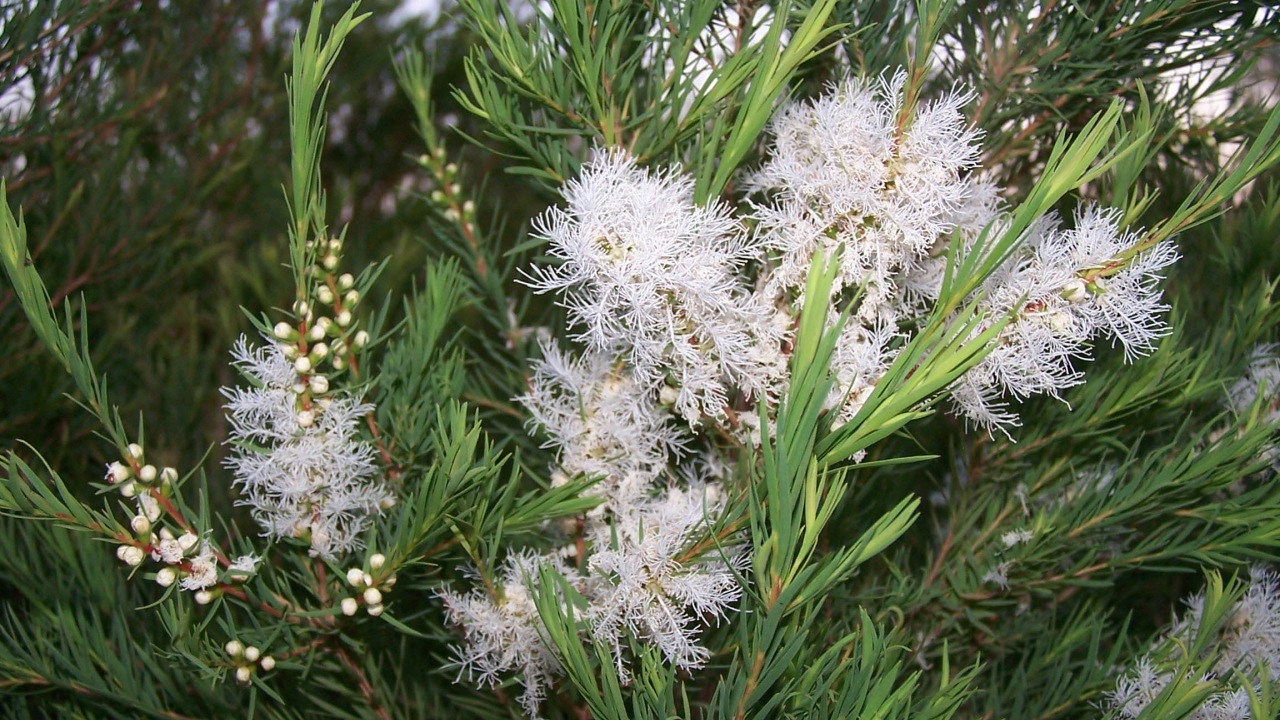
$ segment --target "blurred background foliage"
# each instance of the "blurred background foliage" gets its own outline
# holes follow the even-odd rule
[[[238,307],[275,308],[290,300],[283,184],[289,168],[285,85],[290,39],[309,3],[184,0],[169,2],[77,1],[4,3],[0,18],[0,170],[14,205],[23,207],[31,233],[33,258],[50,285],[53,300],[87,304],[95,358],[112,382],[126,419],[146,409],[152,444],[170,462],[200,456],[225,433],[217,388],[232,382],[226,354],[236,336],[250,328]],[[408,13],[394,0],[365,3],[374,18],[355,31],[333,76],[329,105],[333,110],[324,164],[331,209],[346,223],[353,268],[390,256],[396,258],[381,282],[393,299],[419,278],[430,247],[429,204],[421,201],[425,177],[413,159],[425,150],[415,131],[414,110],[399,88],[391,61],[397,47],[426,48],[435,61],[438,120],[479,135],[474,119],[457,111],[449,95],[470,44],[464,30],[446,16]],[[89,440],[94,422],[65,398],[71,382],[36,342],[7,287],[0,290],[0,330],[6,341],[0,367],[0,446],[11,448],[19,438],[40,442],[52,464],[96,474],[109,449]],[[488,155],[465,160],[466,172],[493,178],[490,189],[501,192],[502,174],[493,172],[496,158]],[[520,207],[522,194],[504,192],[503,213],[526,218],[534,209]],[[476,198],[489,211],[500,204]]]

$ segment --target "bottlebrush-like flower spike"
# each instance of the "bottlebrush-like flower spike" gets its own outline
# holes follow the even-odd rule
[[[818,250],[841,259],[841,269],[832,293],[860,288],[864,295],[853,317],[892,325],[900,311],[902,278],[957,232],[976,234],[996,215],[995,190],[970,172],[978,163],[980,132],[968,126],[961,109],[972,95],[958,91],[919,107],[904,126],[899,128],[905,72],[888,79],[875,82],[852,78],[835,85],[822,97],[785,106],[770,126],[774,140],[769,158],[749,180],[749,186],[767,194],[767,199],[753,208],[762,242],[773,250],[777,265],[772,282],[797,293],[803,290],[811,259]]]
[[[745,560],[742,547],[725,547],[726,559],[713,544],[698,556],[684,557],[691,544],[705,536],[711,526],[709,520],[723,510],[723,504],[717,500],[718,486],[669,489],[664,495],[623,512],[612,525],[597,524],[593,529],[594,551],[589,562],[590,575],[584,595],[591,601],[587,619],[597,637],[613,644],[616,656],[621,659],[623,640],[627,632],[658,647],[669,661],[686,670],[701,667],[711,655],[707,649],[697,643],[704,617],[723,618],[742,592],[733,570]]]
[[[586,474],[601,478],[593,493],[605,498],[607,505],[627,506],[638,501],[648,491],[672,455],[680,455],[684,449],[684,440],[670,423],[670,415],[655,402],[654,393],[639,386],[626,364],[602,353],[590,353],[576,361],[565,354],[553,343],[542,343],[543,359],[534,363],[528,393],[518,399],[531,411],[530,424],[540,426],[547,434],[546,446],[557,448],[559,465],[566,475]],[[599,507],[596,514],[603,512],[606,506]]]
[[[544,563],[551,563],[565,576],[574,577],[573,571],[552,559],[525,552],[508,557],[495,598],[478,588],[464,595],[445,589],[439,593],[451,622],[460,626],[465,637],[465,645],[453,648],[460,667],[460,674],[476,680],[481,685],[497,686],[506,673],[519,672],[524,690],[519,699],[528,716],[535,717],[552,678],[561,673],[561,665],[554,652],[543,640],[542,625],[535,601],[534,584]]]
[[[1000,334],[991,353],[952,387],[953,400],[961,411],[980,425],[989,429],[1018,424],[1017,415],[1006,408],[1008,397],[1020,400],[1040,393],[1059,398],[1061,391],[1084,382],[1074,361],[1091,358],[1090,341],[1101,334],[1123,345],[1127,362],[1152,351],[1156,340],[1168,332],[1158,284],[1162,271],[1179,258],[1171,241],[1135,252],[1140,236],[1119,230],[1119,212],[1090,206],[1077,213],[1074,228],[1063,230],[1055,216],[1047,216],[1029,229],[1020,251],[985,281],[983,305],[990,318],[1013,317]]]
[[[331,557],[358,547],[362,535],[374,515],[391,496],[379,477],[373,449],[357,436],[358,423],[373,407],[341,394],[313,401],[309,410],[300,408],[299,388],[307,387],[278,345],[251,349],[243,335],[233,350],[234,364],[253,385],[250,389],[224,388],[234,451],[226,462],[246,496],[242,503],[249,505],[268,536],[309,538],[312,554]]]
[[[624,356],[642,387],[656,389],[670,374],[677,391],[676,409],[693,425],[704,415],[719,417],[725,405],[727,383],[751,395],[765,392],[768,378],[753,347],[759,342],[781,342],[769,310],[742,286],[737,272],[761,252],[726,206],[716,201],[703,208],[693,203],[693,180],[676,172],[656,173],[641,168],[626,154],[616,151],[602,154],[564,187],[565,209],[553,208],[535,221],[536,232],[549,242],[548,253],[562,262],[558,266],[533,268],[526,280],[537,292],[561,291],[573,326],[591,351]]]

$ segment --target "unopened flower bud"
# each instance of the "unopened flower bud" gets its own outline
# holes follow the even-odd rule
[[[244,646],[239,640],[230,640],[225,644],[224,648],[227,654],[232,657],[240,657],[244,651]]]
[[[345,368],[346,362],[341,356],[335,356],[331,362],[334,370],[341,370]]]
[[[302,374],[309,373],[312,368],[311,360],[306,356],[300,356],[294,362],[294,368],[297,373]]]
[[[397,502],[395,496],[387,496],[379,501],[379,508],[382,510],[389,510],[395,506]]]
[[[315,413],[310,410],[304,410],[297,413],[296,420],[299,427],[308,428],[314,424],[315,420]]]
[[[340,290],[345,291],[351,289],[354,285],[354,278],[352,274],[348,273],[344,273],[337,278],[337,286]]]
[[[350,312],[344,309],[336,316],[335,321],[339,327],[345,328],[345,327],[349,326],[352,320],[352,316]]]
[[[139,478],[145,483],[152,483],[158,478],[158,471],[156,467],[152,465],[144,465],[139,472]]]
[[[365,590],[363,596],[366,603],[371,606],[380,604],[382,600],[382,593],[376,588],[370,587]]]
[[[370,569],[377,570],[381,568],[385,565],[386,559],[385,554],[377,553],[370,557],[369,561]]]
[[[346,576],[347,582],[354,587],[360,587],[363,583],[364,572],[359,568],[355,568],[353,567],[347,571]]]
[[[339,238],[334,238],[328,241],[328,247],[331,253],[336,253],[341,252],[343,245],[343,241]]]
[[[373,584],[373,579],[370,573],[363,572],[361,577],[363,585],[370,588]]]
[[[149,493],[145,493],[138,497],[140,512],[153,524],[160,519],[163,513],[163,509],[155,498]]]
[[[368,606],[367,611],[370,616],[375,617],[380,616],[384,610],[384,606],[380,604],[376,605],[372,605]]]
[[[432,201],[438,204],[443,204],[445,200],[444,194],[440,190],[436,190],[431,193],[431,197]]]
[[[321,286],[317,291],[317,298],[322,304],[329,305],[333,304],[335,297],[334,293],[326,286]]]
[[[356,332],[353,338],[353,344],[355,348],[362,349],[367,345],[370,339],[370,335],[367,331],[361,330]]]
[[[1085,301],[1088,297],[1085,280],[1078,278],[1073,278],[1064,288],[1061,293],[1062,297],[1072,303],[1077,303]]]
[[[176,469],[172,467],[164,467],[160,473],[160,479],[161,483],[166,485],[171,484],[178,479],[178,473]]]
[[[195,602],[200,605],[207,605],[211,603],[214,598],[214,594],[207,590],[200,590],[195,592],[193,597]]]
[[[664,384],[660,390],[659,395],[660,403],[664,405],[674,405],[678,397],[679,391],[675,388],[669,385]]]
[[[308,339],[312,341],[321,341],[325,336],[325,328],[318,324],[316,324],[311,326],[308,332]]]
[[[310,312],[310,306],[305,300],[301,299],[294,302],[293,309],[295,314],[299,316],[304,316]]]
[[[310,378],[309,384],[310,388],[313,393],[320,394],[327,392],[329,388],[329,384],[326,376],[322,375],[315,375]]]
[[[236,668],[235,674],[237,681],[243,684],[248,684],[251,679],[252,669],[248,666],[241,666]]]
[[[184,533],[178,540],[179,547],[183,550],[184,553],[190,552],[197,544],[199,542],[199,538],[195,535],[191,533]]]
[[[322,342],[319,342],[314,345],[311,351],[310,355],[318,359],[322,359],[328,355],[330,351],[328,345]]]
[[[385,579],[381,586],[387,590],[389,590],[395,586],[397,579],[396,575],[392,574]]]
[[[155,580],[162,587],[169,587],[177,580],[177,572],[172,567],[166,567],[157,572]]]
[[[246,661],[251,662],[257,662],[261,655],[260,649],[255,646],[249,646],[244,649],[243,656]]]
[[[341,609],[343,614],[350,617],[355,615],[358,610],[358,601],[354,598],[347,597],[343,599],[341,603]]]
[[[339,260],[337,256],[333,254],[326,254],[322,260],[323,267],[327,270],[333,270],[338,266]]]
[[[344,305],[351,306],[357,304],[360,298],[359,292],[354,289],[347,291],[343,298]]]
[[[128,453],[134,460],[142,460],[143,456],[143,449],[138,443],[132,443],[127,446]]]
[[[261,658],[259,664],[262,670],[268,672],[272,671],[275,668],[276,662],[273,657],[268,655]]]
[[[142,562],[145,557],[145,553],[141,548],[130,545],[122,545],[117,548],[117,557],[128,565],[136,567]]]
[[[142,535],[149,533],[151,529],[151,521],[144,515],[138,515],[131,519],[130,525],[135,534]]]
[[[475,209],[475,203],[471,200],[466,200],[463,205],[463,212],[469,215],[474,213]]]
[[[289,324],[283,321],[276,324],[273,329],[274,336],[282,340],[288,340],[294,335],[294,328]]]
[[[120,491],[121,495],[126,498],[131,498],[135,496],[137,492],[137,488],[135,482],[128,482],[121,486]]]
[[[451,195],[458,195],[461,193],[462,189],[460,185],[456,183],[452,183],[448,188]]]
[[[286,344],[281,346],[281,352],[286,358],[292,360],[298,357],[299,353],[298,346],[291,344]]]

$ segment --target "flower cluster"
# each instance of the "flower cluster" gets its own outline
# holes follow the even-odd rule
[[[584,594],[591,599],[587,619],[595,634],[613,645],[616,657],[621,657],[621,642],[630,630],[637,638],[656,645],[670,662],[684,669],[698,668],[710,658],[709,651],[695,642],[702,619],[710,617],[723,618],[742,593],[732,568],[746,556],[734,548],[727,560],[714,552],[697,552],[696,543],[705,536],[707,517],[719,514],[718,487],[712,484],[703,488],[671,489],[664,495],[630,507],[610,526],[599,524],[591,528],[594,551],[588,562],[589,577]],[[625,668],[620,667],[623,678],[627,676]]]
[[[572,327],[581,328],[577,337],[593,352],[623,357],[639,383],[649,387],[670,378],[676,410],[692,425],[703,416],[721,417],[726,403],[726,387],[732,385],[750,396],[767,390],[769,373],[755,347],[781,342],[770,308],[743,288],[737,274],[746,262],[759,256],[759,249],[726,205],[714,202],[703,208],[693,202],[693,181],[685,175],[644,171],[626,154],[616,151],[603,154],[563,189],[568,209],[553,208],[536,222],[535,229],[549,244],[549,254],[563,262],[559,266],[534,268],[527,282],[537,291],[562,291]]]
[[[246,645],[238,640],[230,640],[225,644],[224,649],[231,661],[231,665],[234,669],[234,674],[238,682],[245,684],[250,683],[255,672],[259,669],[265,672],[270,672],[276,668],[276,662],[273,656],[263,654],[259,648],[253,645]]]
[[[1260,403],[1260,413],[1264,422],[1274,423],[1280,419],[1280,353],[1275,345],[1266,344],[1255,347],[1251,353],[1250,362],[1243,375],[1227,390],[1227,405],[1238,414],[1247,414],[1255,403]]]
[[[851,420],[940,296],[950,246],[968,254],[1009,226],[995,188],[978,174],[980,134],[966,123],[961,108],[971,96],[956,91],[935,102],[908,108],[903,73],[877,82],[846,80],[818,99],[789,104],[775,118],[766,162],[744,183],[752,194],[740,215],[719,200],[696,204],[692,179],[674,169],[645,169],[619,149],[602,152],[563,188],[564,207],[550,209],[533,224],[555,264],[526,271],[525,282],[537,291],[559,293],[579,354],[545,339],[521,401],[555,453],[553,486],[578,476],[591,479],[601,503],[567,528],[566,545],[550,554],[516,553],[501,576],[468,593],[445,591],[441,596],[467,641],[457,652],[463,671],[491,684],[506,673],[520,673],[531,714],[559,669],[555,653],[543,644],[532,596],[555,590],[537,587],[538,568],[551,567],[569,582],[586,604],[581,614],[594,639],[612,648],[621,678],[629,678],[624,651],[637,642],[650,644],[681,669],[699,667],[709,656],[697,640],[704,621],[727,614],[742,592],[735,570],[741,551],[730,533],[707,540],[725,510],[711,468],[697,463],[718,440],[696,435],[713,425],[725,437],[757,444],[787,387],[792,332],[806,301],[852,307],[833,354],[834,387],[825,404],[836,425]],[[976,290],[985,325],[1005,321],[992,353],[951,389],[958,410],[988,429],[1017,423],[1005,399],[1052,394],[1083,381],[1073,361],[1088,357],[1090,341],[1102,334],[1123,345],[1127,359],[1148,352],[1164,331],[1156,282],[1176,255],[1167,243],[1149,248],[1138,234],[1121,231],[1118,212],[1086,207],[1067,230],[1054,218],[1041,218],[1021,241],[1018,252]],[[837,259],[837,278],[829,297],[804,297],[812,260],[818,255]],[[1012,560],[992,568],[985,581],[1005,585]],[[1007,549],[1032,540],[1030,529],[1003,537]]]
[[[253,386],[249,388],[224,388],[235,450],[227,461],[255,516],[268,536],[306,538],[313,554],[331,557],[358,546],[367,522],[393,498],[379,477],[373,449],[357,436],[358,423],[373,407],[330,389],[323,374],[302,375],[314,368],[305,355],[290,363],[285,348],[276,343],[253,349],[242,336],[233,350],[234,364]]]
[[[389,574],[383,571],[386,561],[386,556],[380,553],[376,553],[369,557],[367,569],[353,566],[346,574],[347,583],[357,592],[357,596],[344,598],[339,605],[343,614],[349,617],[356,615],[362,602],[368,614],[373,617],[381,615],[384,610],[384,593],[390,592],[398,580],[394,573]]]
[[[553,343],[543,344],[543,359],[534,363],[528,394],[519,398],[530,411],[531,421],[543,429],[548,438],[545,445],[559,450],[558,477],[587,476],[600,480],[595,492],[620,506],[629,506],[642,499],[673,456],[680,456],[685,450],[685,438],[678,434],[652,392],[645,392],[624,365],[601,353],[590,353],[579,359],[570,358]],[[605,511],[602,505],[595,514]]]
[[[968,126],[960,109],[971,98],[956,91],[933,103],[922,104],[911,116],[904,107],[905,72],[874,82],[849,78],[818,99],[787,105],[771,123],[773,142],[768,160],[750,178],[749,186],[763,194],[765,200],[752,204],[752,217],[762,244],[770,250],[764,282],[768,297],[794,298],[799,306],[812,259],[817,251],[840,261],[831,297],[817,300],[837,303],[855,292],[859,298],[835,351],[832,367],[840,381],[828,404],[839,405],[839,421],[851,419],[893,359],[893,344],[903,320],[919,316],[927,301],[935,300],[946,259],[939,257],[953,235],[973,239],[997,215],[995,188],[969,171],[977,165],[980,133]]]
[[[751,210],[764,245],[772,250],[766,285],[799,301],[814,251],[841,259],[832,302],[855,290],[858,298],[832,363],[840,382],[832,396],[842,404],[839,420],[851,418],[892,359],[894,336],[909,337],[911,327],[938,298],[947,262],[944,251],[952,241],[969,251],[982,236],[997,237],[1005,225],[996,188],[977,173],[980,133],[968,127],[960,109],[971,97],[957,91],[908,113],[903,101],[903,73],[875,83],[849,79],[816,100],[791,104],[774,120],[771,157],[752,178],[752,186],[766,194],[766,199]],[[1118,212],[1089,206],[1076,214],[1074,229],[1063,229],[1055,217],[1043,217],[1023,236],[1018,253],[1003,264],[981,287],[982,308],[991,322],[1010,317],[988,357],[951,389],[955,407],[966,417],[989,430],[1018,424],[1006,401],[1044,393],[1053,396],[1084,380],[1074,363],[1089,356],[1089,341],[1102,334],[1123,345],[1127,360],[1147,353],[1166,331],[1157,283],[1161,272],[1178,258],[1171,242],[1146,247],[1138,234],[1121,232]]]
[[[575,572],[555,557],[543,558],[525,551],[508,556],[502,576],[490,590],[475,589],[466,594],[445,590],[440,593],[450,620],[462,628],[466,644],[455,649],[461,673],[483,685],[496,686],[507,672],[519,672],[523,689],[519,701],[531,716],[536,715],[538,706],[545,697],[547,683],[562,669],[556,655],[544,642],[537,607],[532,592],[540,567],[550,561],[561,574],[572,577]]]
[[[258,558],[248,555],[239,558],[233,562],[220,557],[210,542],[199,536],[170,500],[179,473],[172,467],[157,468],[145,462],[145,451],[138,443],[131,443],[123,460],[108,465],[104,480],[117,488],[121,495],[136,502],[137,514],[128,522],[132,537],[117,547],[117,557],[131,567],[139,567],[147,557],[163,566],[153,575],[157,585],[167,588],[176,584],[183,590],[191,591],[197,604],[206,605],[213,601],[220,580],[219,561],[226,565],[228,582],[243,582],[256,571]]]
[[[524,689],[520,701],[529,715],[535,715],[549,683],[562,669],[555,651],[546,644],[535,598],[542,593],[560,593],[539,583],[541,569],[550,568],[571,585],[586,603],[580,614],[593,638],[613,648],[619,677],[630,679],[624,651],[628,638],[657,647],[669,662],[686,670],[703,666],[710,652],[696,641],[706,618],[724,618],[743,591],[735,576],[745,557],[740,547],[719,548],[707,537],[707,524],[724,510],[717,485],[682,489],[673,487],[661,495],[621,510],[608,522],[598,519],[587,523],[582,546],[589,554],[584,564],[575,543],[544,556],[527,551],[511,554],[500,577],[462,594],[448,589],[439,592],[451,621],[461,627],[466,644],[455,649],[461,673],[484,685],[498,684],[506,673],[518,672]]]
[[[1100,334],[1122,345],[1128,361],[1152,351],[1155,341],[1167,332],[1158,284],[1161,272],[1179,258],[1172,242],[1166,241],[1144,249],[1140,235],[1119,230],[1119,212],[1088,206],[1077,213],[1074,228],[1062,229],[1056,217],[1044,217],[1029,230],[1016,255],[1000,266],[984,283],[982,304],[989,318],[1008,318],[990,353],[952,388],[953,401],[964,414],[985,428],[1001,428],[1019,423],[1003,398],[1025,399],[1038,393],[1059,397],[1060,392],[1085,381],[1073,361],[1090,357],[1089,342]]]
[[[833,298],[849,287],[864,292],[856,316],[880,324],[891,323],[911,307],[901,285],[908,276],[957,233],[975,236],[994,218],[997,206],[995,188],[969,172],[978,164],[980,133],[969,127],[960,109],[971,97],[956,91],[937,101],[920,105],[912,116],[905,117],[903,86],[907,74],[901,73],[875,82],[849,78],[818,99],[787,105],[773,121],[770,157],[750,179],[751,187],[768,195],[768,201],[753,205],[753,215],[764,244],[774,250],[777,262],[768,281],[783,291],[800,292],[804,287],[811,259],[818,250],[840,259],[840,271],[833,289]]]
[[[1253,718],[1250,699],[1264,684],[1271,685],[1280,679],[1280,575],[1271,570],[1253,568],[1250,586],[1229,612],[1216,640],[1215,653],[1217,661],[1203,680],[1216,679],[1222,689],[1214,694],[1189,717],[1195,720],[1236,720]],[[1191,647],[1196,636],[1204,631],[1203,624],[1204,595],[1197,595],[1187,600],[1188,610],[1155,645],[1172,647],[1172,657],[1165,663],[1152,654],[1146,655],[1118,678],[1115,690],[1107,694],[1107,704],[1123,718],[1136,718],[1175,680],[1175,672],[1170,666],[1180,661],[1183,648]]]

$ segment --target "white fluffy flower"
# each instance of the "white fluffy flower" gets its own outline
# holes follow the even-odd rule
[[[1007,560],[992,566],[984,575],[982,579],[982,583],[990,583],[995,585],[1002,589],[1007,590],[1009,586],[1008,577],[1008,573],[1015,561]]]
[[[892,342],[900,336],[897,328],[886,324],[867,326],[851,322],[845,326],[836,344],[831,362],[831,366],[837,381],[826,406],[838,408],[836,415],[836,424],[843,424],[853,418],[871,393],[892,362],[897,349],[892,347]]]
[[[217,561],[211,546],[206,542],[202,542],[198,553],[188,560],[189,567],[185,575],[179,583],[184,590],[195,591],[203,590],[216,584],[218,579]]]
[[[972,96],[956,91],[906,114],[902,92],[905,72],[876,81],[847,78],[816,99],[790,104],[781,110],[770,126],[773,140],[768,159],[747,183],[765,197],[751,207],[760,240],[770,251],[770,271],[764,281],[770,291],[800,303],[815,252],[840,259],[830,301],[841,305],[856,294],[857,304],[835,351],[832,367],[839,381],[827,406],[838,406],[837,423],[852,419],[893,359],[890,343],[899,333],[899,323],[919,316],[937,296],[945,263],[943,252],[955,234],[971,242],[995,216],[999,204],[994,187],[977,177],[980,132],[970,127],[960,109]]]
[[[484,685],[498,685],[506,673],[519,672],[524,690],[519,700],[529,716],[535,716],[552,678],[562,670],[554,651],[543,641],[540,619],[534,597],[539,568],[545,563],[551,563],[564,574],[570,570],[551,559],[524,553],[508,557],[497,591],[500,597],[493,597],[479,588],[463,595],[446,589],[439,593],[451,622],[462,627],[465,643],[454,649],[460,668],[459,678],[464,675]]]
[[[1245,372],[1228,390],[1227,405],[1238,414],[1248,413],[1254,403],[1262,399],[1261,416],[1266,423],[1273,423],[1280,419],[1280,356],[1275,345],[1267,344],[1256,347],[1252,352],[1249,365]]]
[[[1146,708],[1169,684],[1173,679],[1172,674],[1158,670],[1148,657],[1142,657],[1137,663],[1133,670],[1117,680],[1117,685],[1114,691],[1107,693],[1108,704],[1119,711],[1120,718],[1137,718]]]
[[[351,398],[335,395],[312,405],[308,424],[299,424],[299,378],[278,345],[251,349],[243,336],[233,350],[234,363],[253,385],[250,389],[224,388],[235,450],[227,461],[255,516],[270,537],[309,537],[313,554],[331,557],[358,546],[363,532],[384,501],[392,497],[379,478],[373,449],[357,437],[358,422],[373,408]]]
[[[742,284],[737,272],[761,253],[726,206],[716,201],[705,207],[693,204],[693,180],[676,172],[649,172],[624,153],[615,151],[602,154],[564,187],[565,209],[553,208],[535,221],[536,232],[548,242],[548,253],[562,262],[558,266],[533,268],[527,282],[538,292],[560,291],[572,323],[590,350],[625,357],[643,387],[657,387],[668,373],[678,392],[675,407],[692,424],[704,415],[719,417],[727,401],[727,384],[753,396],[764,391],[767,385],[755,345],[781,342],[768,312]]]
[[[1189,717],[1195,720],[1231,720],[1252,718],[1248,700],[1250,688],[1256,692],[1264,683],[1273,685],[1280,677],[1280,574],[1259,567],[1252,569],[1250,585],[1228,613],[1216,639],[1217,661],[1212,669],[1212,676],[1222,683],[1222,689],[1213,695]],[[1136,718],[1175,677],[1168,669],[1157,666],[1154,653],[1140,659],[1133,668],[1122,673],[1113,692],[1107,693],[1108,704],[1124,718]],[[1170,647],[1174,663],[1181,659],[1182,649],[1191,646],[1198,634],[1202,632],[1204,595],[1199,594],[1187,599],[1188,610],[1154,645]],[[1265,667],[1267,677],[1261,677]]]
[[[987,429],[1019,424],[1017,416],[1007,408],[1008,399],[1022,400],[1041,393],[1060,398],[1060,392],[1085,381],[1074,362],[1091,358],[1090,340],[1102,334],[1124,345],[1126,361],[1151,351],[1157,339],[1167,333],[1158,286],[1161,271],[1178,258],[1172,243],[1164,242],[1134,254],[1140,236],[1119,231],[1119,212],[1090,206],[1077,213],[1074,228],[1064,230],[1055,216],[1045,217],[1028,229],[1019,251],[984,282],[983,308],[991,319],[1011,317],[996,339],[990,353],[951,388],[954,402],[965,415]]]
[[[1126,360],[1131,361],[1152,351],[1157,340],[1169,332],[1162,314],[1169,309],[1161,300],[1159,285],[1163,271],[1179,258],[1173,242],[1165,241],[1129,257],[1141,239],[1138,234],[1119,230],[1121,214],[1118,210],[1088,205],[1077,213],[1074,227],[1052,241],[1040,243],[1035,248],[1035,263],[1046,271],[1066,269],[1074,274],[1070,282],[1083,285],[1083,297],[1069,301],[1069,312],[1092,333],[1100,333],[1123,345]],[[1063,287],[1059,296],[1071,296],[1076,287]]]
[[[786,105],[770,124],[774,140],[768,161],[751,177],[749,185],[768,194],[767,201],[753,207],[762,241],[775,252],[777,267],[772,282],[798,293],[803,289],[813,254],[820,249],[829,257],[838,255],[841,263],[833,294],[856,288],[863,294],[854,318],[879,324],[893,323],[907,299],[898,289],[905,276],[957,233],[974,235],[994,217],[997,201],[993,187],[977,178],[972,171],[978,164],[980,132],[970,127],[961,111],[972,95],[956,91],[934,102],[920,104],[913,116],[903,118],[903,71],[888,79],[872,82],[850,77],[816,99]]]
[[[594,550],[589,562],[590,575],[584,593],[589,599],[588,621],[597,638],[611,642],[620,661],[623,637],[628,633],[659,648],[669,661],[684,669],[700,668],[711,654],[697,642],[704,618],[723,618],[743,591],[735,576],[733,567],[742,561],[742,548],[727,547],[728,559],[719,555],[714,543],[695,555],[689,546],[705,537],[711,520],[722,510],[717,485],[685,491],[671,487],[665,495],[630,509],[610,526],[596,525],[593,534]]]
[[[591,353],[574,361],[552,343],[543,343],[543,359],[534,363],[528,394],[518,399],[530,410],[531,423],[542,427],[548,438],[546,445],[557,449],[559,464],[567,475],[585,474],[598,477],[601,483],[592,491],[618,507],[639,501],[665,467],[670,456],[682,453],[684,440],[671,425],[668,414],[657,405],[652,392],[640,387],[626,365],[602,353]]]
[[[1228,615],[1220,640],[1220,654],[1214,671],[1222,677],[1236,670],[1251,678],[1257,678],[1264,664],[1272,681],[1280,679],[1280,574],[1260,568],[1251,570],[1251,583],[1242,597],[1236,603]],[[1188,600],[1189,612],[1173,632],[1189,637],[1201,623],[1204,597],[1197,595]]]

